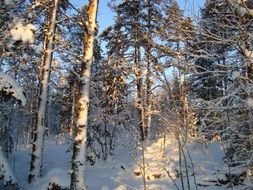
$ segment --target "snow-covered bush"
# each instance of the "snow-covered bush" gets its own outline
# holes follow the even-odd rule
[[[201,124],[200,131],[205,138],[209,140],[213,140],[215,139],[222,142],[224,147],[225,157],[224,159],[228,166],[234,168],[238,168],[238,170],[246,172],[250,168],[252,167],[252,141],[251,137],[253,133],[252,126],[252,122],[253,122],[251,114],[252,114],[251,95],[253,91],[253,84],[252,84],[241,78],[237,78],[233,83],[229,85],[224,95],[218,98],[211,100],[207,101],[203,100],[198,100],[198,107],[202,114],[200,124]]]
[[[14,78],[6,73],[0,72],[0,92],[2,91],[6,93],[6,95],[10,95],[14,97],[18,100],[21,101],[22,105],[25,106],[26,102],[27,101],[22,87],[19,87]]]

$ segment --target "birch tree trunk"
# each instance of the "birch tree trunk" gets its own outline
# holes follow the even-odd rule
[[[53,51],[54,35],[56,23],[57,11],[59,0],[54,0],[52,4],[52,9],[49,10],[48,17],[48,24],[47,32],[45,35],[44,44],[41,61],[42,71],[41,70],[40,86],[38,106],[36,117],[36,122],[33,139],[32,153],[31,158],[30,166],[30,170],[28,178],[28,182],[31,183],[41,176],[42,172],[42,159],[44,139],[45,127],[45,115],[48,93],[48,89],[50,77],[50,73]]]
[[[81,79],[82,85],[79,93],[77,105],[77,123],[75,131],[74,129],[74,134],[75,138],[74,139],[72,160],[72,164],[71,168],[72,170],[71,177],[70,190],[86,190],[84,178],[85,164],[86,155],[85,157],[86,150],[87,132],[88,118],[89,96],[89,90],[91,74],[91,67],[93,60],[93,54],[94,40],[97,28],[96,23],[96,19],[99,0],[90,0],[89,2],[87,15],[88,19],[85,32],[84,41],[84,53],[82,62],[81,75]]]

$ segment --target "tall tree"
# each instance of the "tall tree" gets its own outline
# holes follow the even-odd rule
[[[74,139],[72,161],[72,168],[70,190],[85,190],[86,188],[84,179],[85,163],[85,159],[87,135],[88,119],[89,97],[89,91],[91,75],[91,68],[93,61],[93,57],[94,41],[97,31],[97,27],[96,20],[99,0],[90,0],[87,9],[87,23],[85,27],[85,34],[83,40],[84,40],[83,49],[84,47],[83,54],[83,58],[81,67],[80,80],[81,83],[78,97],[77,108],[77,125],[74,134],[75,138]]]
[[[50,76],[51,65],[53,52],[54,42],[54,36],[56,25],[57,12],[58,8],[59,0],[54,0],[51,4],[50,8],[48,10],[48,18],[47,23],[48,25],[46,31],[44,40],[44,44],[42,52],[41,63],[40,89],[39,94],[38,108],[36,118],[36,124],[34,132],[31,159],[30,166],[30,170],[28,178],[29,183],[31,183],[41,176],[42,172],[42,159],[45,129],[45,117],[46,109],[48,94],[48,88],[49,84]]]
[[[107,46],[108,50],[108,57],[115,56],[119,59],[126,60],[125,64],[128,68],[128,75],[132,74],[135,78],[136,99],[137,107],[137,120],[139,132],[140,139],[143,140],[145,139],[144,113],[144,107],[143,103],[144,97],[143,69],[142,57],[143,53],[141,49],[141,41],[143,40],[142,35],[141,16],[142,2],[138,0],[131,0],[129,1],[124,1],[115,6],[114,9],[117,15],[116,20],[114,25],[106,29],[101,36],[104,40],[108,42]]]

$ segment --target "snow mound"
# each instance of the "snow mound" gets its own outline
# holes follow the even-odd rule
[[[46,190],[50,189],[55,185],[59,186],[63,188],[69,187],[70,183],[70,178],[68,173],[62,169],[58,168],[53,168],[48,172],[46,176],[43,180],[43,182],[41,190]]]

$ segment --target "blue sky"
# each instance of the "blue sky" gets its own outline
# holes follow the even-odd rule
[[[100,31],[101,31],[105,28],[113,23],[113,14],[112,10],[106,5],[111,1],[109,0],[100,0],[98,16],[99,30]],[[204,6],[203,5],[205,1],[203,0],[178,0],[179,4],[181,7],[181,9],[185,9],[189,14],[195,13],[193,14],[198,15],[198,11],[200,6]],[[72,0],[71,2],[78,7],[80,7],[89,2],[87,1],[89,0]]]

